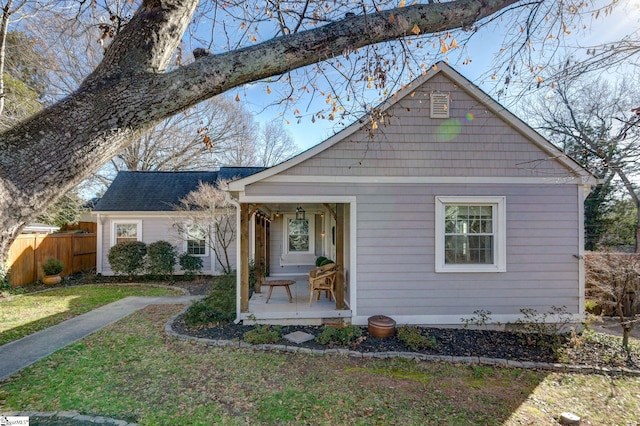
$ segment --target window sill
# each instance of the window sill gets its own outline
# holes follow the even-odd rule
[[[489,265],[483,266],[473,265],[469,266],[465,265],[455,265],[441,266],[435,266],[435,272],[438,273],[502,273],[507,272],[506,267],[502,267],[497,265]]]

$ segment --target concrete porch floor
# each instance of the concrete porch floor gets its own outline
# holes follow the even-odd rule
[[[293,302],[289,303],[288,297],[285,287],[274,287],[270,300],[266,303],[269,286],[264,284],[261,288],[261,293],[254,293],[249,301],[249,313],[241,313],[241,319],[250,321],[254,318],[259,323],[289,325],[319,325],[329,320],[343,319],[348,322],[351,317],[351,309],[336,310],[335,301],[331,301],[322,294],[319,301],[314,300],[309,307],[309,285],[307,276],[283,277],[268,277],[266,281],[275,280],[295,280],[295,284],[290,285]]]

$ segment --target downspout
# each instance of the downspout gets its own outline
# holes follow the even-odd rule
[[[579,269],[578,274],[579,283],[578,290],[578,314],[580,321],[584,321],[585,315],[585,300],[586,284],[584,250],[585,239],[584,216],[584,206],[585,200],[590,191],[590,185],[577,185],[578,205],[578,220],[579,226],[578,228],[580,231],[578,235],[578,252],[577,256]]]
[[[99,213],[97,213],[97,217],[96,219],[97,223],[96,236],[96,274],[102,274],[103,270],[103,261],[102,257],[103,247],[103,219]]]
[[[585,209],[584,204],[586,199],[590,193],[593,186],[598,184],[601,180],[596,180],[596,182],[590,182],[584,175],[581,181],[577,186],[578,194],[578,220],[580,232],[578,236],[578,253],[577,255],[579,271],[579,305],[578,314],[580,318],[580,321],[584,321],[585,317],[586,282],[585,261],[585,252],[584,248],[585,244]]]

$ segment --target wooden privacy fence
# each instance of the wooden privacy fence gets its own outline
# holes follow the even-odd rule
[[[25,234],[19,235],[10,248],[8,257],[9,271],[9,282],[13,287],[29,284],[42,278],[43,274],[40,266],[47,258],[52,257],[60,260],[65,263],[65,268],[61,275],[66,275],[96,268],[96,233],[61,233],[59,234]]]

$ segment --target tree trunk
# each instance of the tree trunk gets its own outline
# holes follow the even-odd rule
[[[4,113],[5,97],[4,73],[6,56],[6,41],[9,21],[13,0],[8,0],[2,11],[2,15],[0,25],[0,117]]]
[[[143,4],[123,30],[114,39],[100,64],[75,93],[0,135],[0,261],[5,259],[10,245],[20,231],[35,215],[120,152],[136,137],[161,121],[203,100],[245,83],[276,75],[326,59],[363,46],[414,35],[418,27],[425,34],[467,26],[516,2],[516,0],[465,0],[409,6],[365,16],[351,17],[311,30],[277,38],[246,48],[217,55],[204,56],[192,63],[169,73],[163,72],[188,25],[198,0],[144,0]]]
[[[637,211],[636,214],[636,223],[635,242],[635,247],[634,252],[636,253],[640,253],[640,202],[635,202],[635,206]]]

